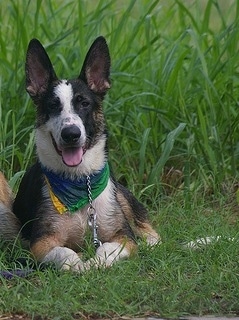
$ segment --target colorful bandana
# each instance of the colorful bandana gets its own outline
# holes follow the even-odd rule
[[[87,182],[87,175],[79,179],[73,180],[57,174],[44,167],[43,166],[42,170],[44,174],[49,188],[52,201],[55,207],[61,215],[67,211],[72,213],[84,207],[89,202],[89,198]],[[109,166],[107,162],[104,167],[98,172],[89,176],[90,179],[91,195],[92,200],[96,199],[103,191],[106,187],[109,179],[110,173]]]

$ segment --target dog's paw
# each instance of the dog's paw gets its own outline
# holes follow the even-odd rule
[[[65,247],[55,247],[46,255],[42,261],[44,263],[51,263],[55,264],[58,269],[62,270],[66,270],[77,271],[79,272],[84,270],[84,264],[77,254],[77,253],[70,249]]]
[[[84,263],[84,270],[88,270],[93,267],[95,268],[104,267],[109,267],[115,262],[121,259],[123,259],[128,258],[130,254],[128,250],[122,245],[116,242],[105,242],[97,249],[95,257],[88,260]]]

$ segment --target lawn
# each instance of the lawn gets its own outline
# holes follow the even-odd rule
[[[119,263],[108,269],[92,270],[83,274],[60,272],[50,268],[44,270],[38,269],[23,278],[15,277],[11,280],[0,277],[0,315],[17,314],[30,319],[64,319],[113,318],[140,316],[161,316],[172,318],[190,314],[201,315],[205,314],[230,315],[239,313],[238,216],[238,171],[239,133],[238,129],[239,73],[238,45],[239,41],[239,4],[235,1],[211,0],[105,1],[35,1],[11,0],[0,4],[0,167],[7,177],[15,193],[23,173],[35,160],[33,128],[34,124],[35,110],[25,90],[24,67],[26,49],[30,38],[38,38],[46,47],[59,77],[73,77],[78,75],[86,52],[92,41],[99,35],[104,35],[109,45],[112,61],[111,77],[112,87],[105,101],[104,108],[109,130],[110,161],[116,177],[133,192],[148,207],[153,225],[162,237],[162,244],[150,249],[142,242],[136,255],[130,259]],[[18,257],[29,257],[17,244],[11,252],[2,243],[0,253],[0,269],[17,268],[29,268],[17,265]],[[197,249],[187,248],[185,244],[199,237],[220,236],[220,240]],[[93,254],[94,250],[90,242],[84,254],[85,258]]]

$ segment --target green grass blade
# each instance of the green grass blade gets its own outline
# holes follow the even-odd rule
[[[179,126],[168,134],[165,141],[162,153],[158,161],[153,168],[150,174],[148,179],[148,183],[150,184],[158,182],[159,177],[161,176],[162,170],[165,164],[168,160],[176,139],[184,129],[186,125],[185,123],[180,123]]]

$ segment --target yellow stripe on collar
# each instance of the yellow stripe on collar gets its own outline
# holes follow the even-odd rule
[[[45,179],[47,183],[51,199],[54,206],[60,215],[61,214],[62,214],[66,212],[67,210],[66,206],[61,202],[53,192],[51,189],[50,183],[49,182],[47,178],[45,176]]]
[[[61,202],[55,195],[50,188],[49,188],[51,199],[53,203],[53,204],[57,210],[59,214],[62,214],[66,212],[67,210],[66,206],[64,206]]]

